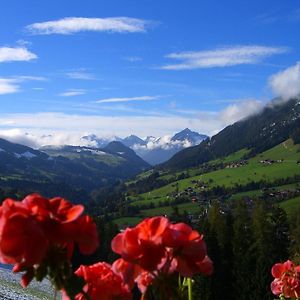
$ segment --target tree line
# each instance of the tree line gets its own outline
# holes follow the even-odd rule
[[[198,276],[195,280],[194,288],[196,299],[206,300],[221,299],[236,299],[240,300],[255,299],[275,299],[270,290],[270,284],[272,280],[271,269],[274,263],[282,262],[288,259],[293,259],[299,263],[300,243],[300,210],[289,218],[283,209],[266,201],[255,201],[251,203],[241,200],[236,202],[232,208],[225,210],[215,201],[207,213],[200,214],[195,228],[204,233],[209,255],[214,263],[214,272],[212,277],[202,277]]]

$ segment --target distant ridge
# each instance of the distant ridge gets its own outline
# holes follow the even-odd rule
[[[227,127],[214,136],[203,141],[197,146],[185,149],[176,154],[168,161],[159,166],[159,168],[174,169],[181,169],[196,166],[213,159],[225,156],[242,149],[247,148],[251,150],[250,155],[264,151],[288,139],[296,131],[300,129],[300,100],[297,98],[284,102],[278,100],[271,102],[259,113],[237,122]]]
[[[127,179],[145,170],[151,166],[136,155],[134,151],[119,142],[114,142],[107,145],[106,148],[83,147],[75,146],[43,147],[42,151],[18,144],[12,143],[4,139],[0,139],[0,188],[11,188],[20,190],[24,193],[38,192],[50,197],[59,194],[72,200],[80,201],[84,201],[88,198],[88,193],[94,189],[112,185],[121,180]]]
[[[199,133],[191,130],[189,128],[185,128],[185,129],[172,135],[167,135],[159,137],[149,136],[141,138],[136,135],[132,135],[122,138],[116,136],[109,138],[100,138],[93,134],[81,137],[83,138],[80,139],[88,143],[93,147],[100,148],[106,147],[109,143],[113,141],[117,141],[122,143],[126,146],[132,149],[144,160],[148,163],[152,165],[156,165],[163,162],[167,161],[169,159],[175,154],[181,150],[188,147],[198,145],[202,141],[208,137],[208,136]]]

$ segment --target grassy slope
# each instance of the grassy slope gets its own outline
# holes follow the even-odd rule
[[[300,159],[299,145],[293,145],[292,141],[289,140],[255,157],[250,159],[248,165],[232,169],[223,169],[177,181],[179,192],[190,186],[193,186],[192,181],[195,180],[201,180],[209,184],[209,187],[225,185],[224,186],[229,187],[235,184],[245,184],[251,181],[258,181],[262,179],[269,181],[273,181],[274,179],[283,178],[297,174],[300,174],[300,167],[296,163],[298,159]],[[157,189],[140,195],[135,198],[131,205],[136,205],[165,200],[170,193],[175,191],[176,187],[174,183],[172,183]],[[283,159],[283,163],[275,163],[272,165],[265,165],[259,162],[259,161],[264,159],[272,159],[274,160]],[[230,156],[240,158],[240,153]],[[225,161],[232,161],[225,157]]]
[[[104,163],[108,165],[117,165],[123,162],[125,159],[116,155],[108,154],[110,153],[97,154],[93,154],[88,151],[83,151],[79,153],[73,151],[61,150],[63,151],[57,150],[58,149],[52,150],[51,149],[46,151],[45,152],[53,157],[60,156],[62,156],[71,159],[69,160],[76,159],[80,159],[81,157],[88,158],[95,160],[95,161]]]
[[[172,213],[174,209],[173,208],[172,206],[165,206],[163,207],[159,207],[151,209],[146,210],[142,210],[141,213],[142,216],[152,216],[168,214]],[[194,213],[198,211],[199,211],[199,206],[195,203],[183,203],[185,204],[180,204],[176,206],[178,208],[179,212],[183,213],[185,211],[188,213]]]
[[[242,149],[225,157],[221,159],[217,159],[209,162],[210,164],[219,163],[228,163],[240,160],[247,154],[249,153],[249,150],[245,149]]]
[[[280,206],[286,211],[288,215],[290,215],[296,211],[300,208],[300,196],[295,198],[294,198],[280,203]]]
[[[151,209],[146,210],[142,210],[138,216],[134,217],[125,217],[119,218],[114,220],[115,223],[119,225],[135,225],[142,220],[142,219],[146,217],[150,217],[160,215],[168,215],[172,213],[174,209],[172,206],[166,206],[162,207],[159,207]],[[180,213],[184,213],[185,211],[188,213],[195,213],[199,210],[199,206],[195,203],[186,203],[182,204],[176,205]]]
[[[199,171],[194,168],[189,170],[189,173],[192,177],[174,182],[162,187],[147,193],[141,194],[134,198],[131,205],[137,205],[153,203],[155,204],[166,199],[170,194],[176,190],[176,183],[178,183],[178,190],[181,191],[190,186],[195,186],[191,182],[199,179],[207,183],[211,187],[221,185],[229,187],[237,183],[244,184],[251,181],[258,181],[262,179],[273,181],[274,179],[283,178],[297,174],[300,174],[300,168],[297,162],[300,158],[300,145],[295,145],[289,140],[281,144],[250,159],[248,165],[232,169],[224,169],[215,171],[201,175],[192,176]],[[150,209],[142,210],[139,216],[122,218],[115,221],[119,224],[126,224],[133,225],[139,222],[143,217],[150,216],[168,214],[172,213],[173,209],[170,205],[163,207],[157,207]],[[240,160],[248,151],[243,149],[222,159],[215,160],[209,163],[228,163]],[[192,213],[199,209],[198,205],[193,203],[185,203],[176,205],[181,213],[185,211]],[[282,207],[289,212],[295,209],[300,203],[299,197],[282,203]],[[246,196],[259,196],[262,190],[254,190],[233,195],[231,199],[237,199]],[[265,159],[279,160],[283,159],[283,163],[276,163],[272,165],[262,165],[259,161]],[[275,188],[279,190],[299,188],[299,183],[297,184],[284,185]],[[149,174],[143,173],[142,177],[146,177]],[[168,174],[164,176],[172,176]]]
[[[232,194],[231,200],[240,199],[247,196],[250,197],[261,196],[263,192],[259,189],[260,190],[253,190],[245,192],[237,193],[233,195]],[[274,187],[272,189],[280,191],[285,190],[293,190],[297,188],[300,188],[300,183],[293,183],[295,184],[290,184]]]

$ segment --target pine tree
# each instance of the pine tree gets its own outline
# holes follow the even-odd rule
[[[212,300],[212,276],[206,276],[198,275],[193,278],[194,279],[193,294],[194,299],[208,300]],[[204,239],[208,248],[208,253],[211,258],[212,258],[211,251],[212,247],[210,239],[209,226],[209,224],[206,210],[202,208],[202,211],[200,208],[199,220],[196,226],[196,229],[200,232],[204,234]]]
[[[273,246],[275,249],[275,258],[278,262],[287,260],[289,258],[290,240],[290,235],[289,224],[286,212],[281,208],[279,206],[275,205],[272,209],[270,218],[273,226]],[[300,226],[300,221],[299,224]]]
[[[215,201],[212,205],[209,211],[208,216],[208,232],[205,239],[208,245],[208,252],[210,256],[214,263],[214,271],[213,275],[209,281],[210,287],[210,296],[206,299],[223,299],[231,297],[232,293],[232,287],[231,268],[232,262],[231,257],[231,245],[230,241],[231,231],[231,220],[230,215],[225,213],[222,209],[219,202]]]
[[[295,211],[292,215],[290,220],[291,236],[291,242],[290,253],[291,257],[295,263],[300,264],[300,207],[299,209]]]
[[[270,290],[270,283],[272,280],[270,269],[276,260],[275,249],[273,242],[273,237],[272,226],[269,220],[270,216],[268,215],[265,203],[261,201],[256,201],[253,211],[252,223],[253,231],[253,245],[251,249],[255,255],[255,271],[253,279],[253,290],[252,299],[273,299]]]
[[[252,293],[253,287],[252,279],[255,274],[254,264],[253,262],[254,258],[254,254],[250,250],[253,243],[251,222],[250,215],[250,209],[244,200],[241,200],[236,202],[233,213],[233,233],[232,240],[233,262],[232,270],[233,274],[233,279],[234,295],[233,299],[237,299],[244,300],[249,299],[249,295]]]

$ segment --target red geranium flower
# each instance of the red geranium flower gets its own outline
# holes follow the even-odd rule
[[[121,258],[115,261],[112,266],[112,270],[121,277],[124,283],[131,289],[133,288],[135,283],[135,279],[139,276],[139,273],[143,271],[142,270],[138,265],[128,262]]]
[[[10,264],[21,263],[28,266],[40,263],[45,255],[47,249],[48,243],[46,236],[38,222],[31,215],[31,213],[23,203],[16,202],[10,199],[5,200],[0,208],[0,262]]]
[[[51,212],[52,214],[52,218],[55,219],[61,223],[69,223],[77,220],[83,212],[85,208],[81,205],[74,205],[64,199],[59,197],[56,197],[49,200]]]
[[[78,245],[80,250],[83,254],[90,254],[95,251],[99,244],[99,239],[96,226],[90,217],[86,215],[82,216],[84,208],[82,205],[74,205],[65,199],[58,197],[53,198],[48,200],[49,199],[44,198],[37,194],[28,195],[22,202],[31,210],[31,215],[35,217],[39,223],[48,239],[52,243],[71,249],[73,248],[73,244],[75,241]]]
[[[291,298],[300,298],[300,266],[296,266],[289,260],[284,263],[279,263],[275,264],[272,268],[272,274],[275,279],[271,284],[271,289],[273,294],[277,295],[281,295],[281,293],[284,297]]]
[[[148,285],[158,283],[164,278],[166,279],[176,271],[180,273],[182,276],[189,277],[197,273],[209,275],[213,272],[213,266],[212,262],[207,255],[206,246],[202,235],[195,231],[189,226],[183,223],[180,223],[172,225],[166,217],[154,217],[145,219],[134,228],[128,228],[113,239],[112,246],[113,251],[121,255],[122,258],[116,261],[113,266],[114,270],[120,274],[126,284],[132,287],[134,282],[136,282],[141,292],[145,295]]]
[[[206,245],[203,239],[203,236],[193,229],[189,226],[183,223],[178,223],[169,225],[167,229],[164,233],[163,239],[163,243],[168,247],[172,248],[173,253],[173,257],[177,265],[176,269],[182,276],[189,277],[196,273],[203,273],[209,275],[213,272],[212,263],[206,255]]]
[[[155,280],[155,276],[149,272],[147,271],[142,271],[139,276],[136,278],[136,282],[139,289],[142,294],[145,294],[147,290],[148,286],[150,286],[153,282]]]
[[[10,199],[6,199],[0,207],[0,260],[2,263],[15,264],[14,272],[25,271],[22,279],[23,285],[27,285],[35,274],[35,269],[37,269],[42,265],[47,270],[50,268],[56,269],[51,274],[56,278],[65,278],[64,269],[54,268],[53,260],[58,264],[64,264],[71,259],[75,242],[78,244],[80,251],[84,254],[90,254],[95,251],[98,246],[99,242],[96,225],[89,216],[82,215],[83,209],[83,205],[74,205],[62,198],[47,199],[37,194],[33,194],[26,197],[20,202]]]
[[[144,220],[133,229],[127,228],[124,232],[117,235],[112,242],[112,247],[113,251],[121,255],[126,260],[133,263],[139,264],[143,269],[151,271],[156,269],[166,253],[166,249],[162,243],[162,237],[164,232],[169,224],[169,221],[163,217],[155,217],[153,218],[149,218]]]
[[[99,245],[99,236],[98,234],[96,225],[89,215],[84,215],[79,218],[76,222],[77,232],[74,238],[74,241],[78,244],[80,252],[87,255],[94,253],[97,248]]]
[[[37,220],[41,222],[43,222],[51,217],[49,200],[45,198],[38,194],[30,194],[23,199],[22,202],[30,211],[31,215]]]
[[[111,265],[104,262],[100,262],[90,266],[80,266],[78,270],[74,273],[79,277],[83,277],[86,283],[84,290],[89,296],[91,300],[128,300],[132,299],[131,293],[127,286],[123,283],[122,278],[117,274],[113,272]],[[74,298],[77,300],[86,300],[86,297],[81,293]],[[65,294],[62,300],[70,300]]]
[[[152,243],[156,245],[161,245],[162,243],[162,238],[165,231],[168,227],[169,225],[169,221],[167,218],[163,217],[154,217],[152,218],[147,218],[137,225],[137,227],[139,230],[139,239],[146,241],[150,241]]]

